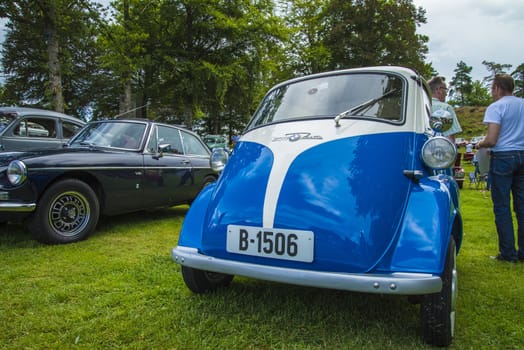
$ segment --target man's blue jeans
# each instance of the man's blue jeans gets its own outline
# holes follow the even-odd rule
[[[524,151],[506,151],[502,152],[492,152],[490,167],[491,185],[491,195],[494,208],[495,220],[499,241],[499,252],[503,259],[514,260],[518,257],[524,260]],[[512,218],[510,194],[513,196],[513,208],[516,214],[518,226],[518,252],[515,247],[515,238]]]

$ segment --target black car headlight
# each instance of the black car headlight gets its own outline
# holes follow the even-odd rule
[[[457,152],[455,147],[450,140],[444,137],[440,136],[435,137],[430,139],[423,145],[422,150],[422,158],[425,164],[429,167],[435,169],[441,169],[448,168],[454,164]]]
[[[10,183],[15,186],[21,184],[26,180],[27,176],[27,170],[26,166],[23,162],[18,160],[14,160],[8,165],[7,170],[7,177]]]

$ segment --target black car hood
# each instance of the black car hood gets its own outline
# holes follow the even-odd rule
[[[116,150],[111,150],[106,148],[78,147],[71,148],[67,147],[67,148],[47,150],[20,152],[0,152],[0,166],[7,166],[12,160],[20,160],[30,164],[41,163],[46,163],[63,160],[64,159],[71,159],[71,157],[80,157],[80,154],[110,154],[135,153],[137,152],[124,152]]]

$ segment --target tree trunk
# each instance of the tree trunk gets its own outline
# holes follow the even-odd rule
[[[123,89],[123,93],[121,97],[119,109],[119,114],[122,114],[129,111],[133,108],[132,103],[132,90],[130,80],[128,79],[126,83],[124,83]],[[134,116],[130,113],[125,115],[125,117],[132,117]]]
[[[59,112],[64,112],[64,102],[62,84],[61,67],[59,59],[59,43],[56,24],[57,22],[57,17],[55,3],[50,0],[47,16],[45,16],[45,33],[47,41],[48,66],[49,70],[49,85],[47,94],[49,95],[52,109]]]
[[[123,93],[121,96],[119,109],[119,115],[122,114],[127,118],[135,116],[130,113],[126,114],[123,113],[133,110],[132,99],[132,95],[131,78],[132,72],[130,68],[128,73],[122,76],[123,89]],[[129,0],[124,0],[123,3],[124,24],[124,28],[129,29],[129,23],[130,19],[129,10]]]

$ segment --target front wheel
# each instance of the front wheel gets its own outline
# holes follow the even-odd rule
[[[37,204],[37,209],[30,218],[27,223],[28,228],[35,238],[37,240],[43,243],[58,244],[75,242],[85,239],[94,229],[98,223],[99,215],[99,202],[95,193],[91,187],[84,182],[74,179],[66,179],[58,182],[49,187],[44,193]]]
[[[207,271],[192,268],[186,266],[182,266],[182,273],[183,279],[187,287],[193,292],[199,294],[215,290],[221,288],[227,287],[232,281],[234,276],[232,275],[225,274]]]
[[[458,294],[456,262],[456,244],[453,237],[451,237],[448,247],[445,267],[442,276],[442,290],[438,293],[426,295],[424,296],[420,307],[421,319],[424,340],[429,344],[437,346],[447,346],[451,344],[454,332],[455,316],[455,306]]]

